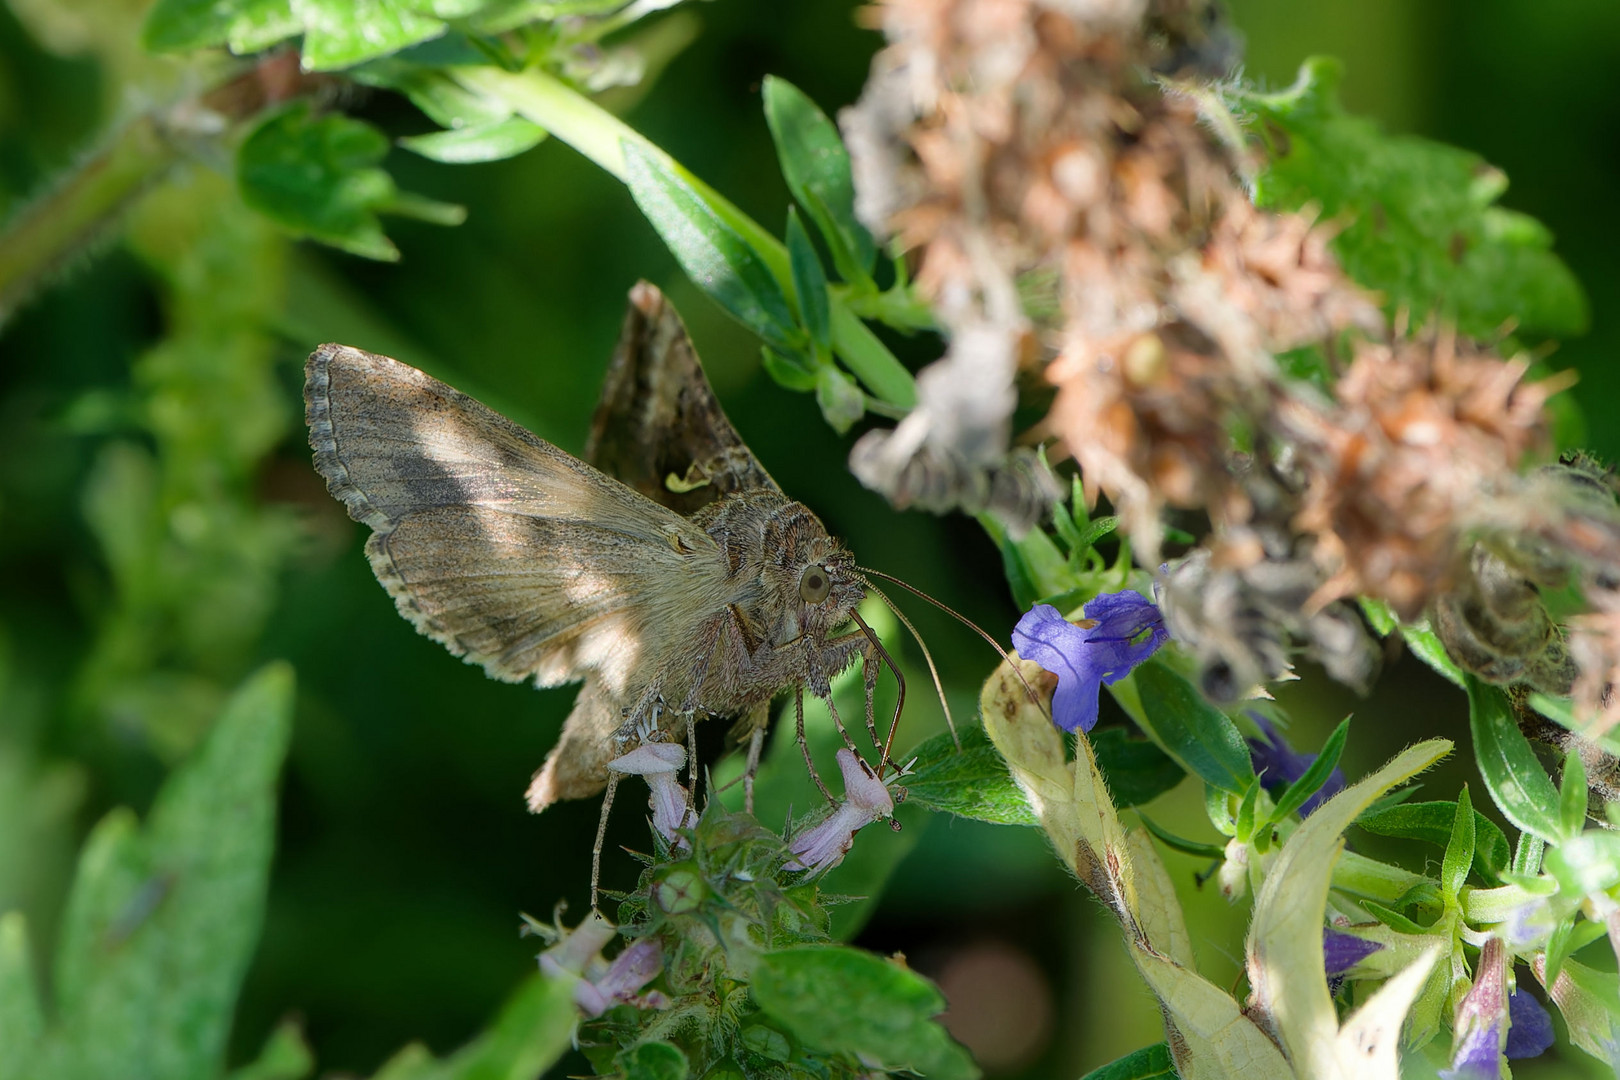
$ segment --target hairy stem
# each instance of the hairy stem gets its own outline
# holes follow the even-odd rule
[[[51,190],[18,212],[0,233],[0,323],[37,290],[45,278],[90,243],[149,186],[161,178],[178,159],[177,151],[151,114],[134,119],[102,149],[79,164]]]

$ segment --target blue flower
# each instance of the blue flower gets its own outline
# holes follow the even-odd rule
[[[1379,942],[1368,940],[1357,935],[1341,931],[1331,927],[1323,927],[1324,969],[1330,979],[1341,978],[1363,960],[1385,947]]]
[[[1260,730],[1260,736],[1247,739],[1253,768],[1267,791],[1276,794],[1302,777],[1319,755],[1295,752],[1273,723],[1260,713],[1251,711],[1247,714]],[[1321,787],[1302,804],[1298,811],[1303,819],[1323,803],[1344,789],[1346,780],[1341,769],[1335,768]]]
[[[1084,606],[1085,619],[1079,625],[1069,622],[1051,605],[1035,605],[1018,623],[1011,637],[1019,655],[1058,675],[1059,683],[1052,702],[1053,722],[1064,731],[1089,731],[1098,720],[1098,695],[1102,684],[1112,685],[1153,654],[1169,638],[1159,608],[1136,592],[1102,593]]]
[[[1549,1012],[1530,994],[1515,989],[1508,997],[1509,1024],[1505,1052],[1509,1059],[1520,1059],[1538,1056],[1550,1048],[1554,1041],[1554,1031]]]

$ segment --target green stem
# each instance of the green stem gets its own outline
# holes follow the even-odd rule
[[[98,235],[104,227],[177,161],[177,152],[149,114],[130,123],[105,148],[76,167],[63,182],[15,215],[0,235],[0,322],[40,286],[40,281]]]
[[[629,141],[665,161],[692,185],[717,214],[752,247],[788,295],[792,295],[791,269],[784,244],[719,193],[685,169],[661,148],[563,82],[536,69],[514,74],[487,67],[452,68],[451,75],[467,89],[505,102],[519,114],[542,127],[624,183],[628,177],[622,144]],[[913,378],[836,291],[829,296],[833,350],[877,398],[901,409],[912,409],[916,400]]]

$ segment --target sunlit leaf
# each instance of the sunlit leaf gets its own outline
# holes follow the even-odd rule
[[[917,746],[909,756],[917,761],[904,780],[908,804],[997,824],[1034,825],[1038,823],[1000,754],[991,743],[982,726],[974,725],[960,729],[961,747],[959,751],[949,733],[938,735]]]
[[[1231,719],[1206,701],[1194,686],[1156,657],[1138,666],[1129,678],[1138,693],[1147,731],[1164,750],[1186,769],[1222,790],[1241,795],[1255,779],[1249,751]]]
[[[1451,837],[1456,816],[1456,803],[1447,801],[1405,803],[1368,811],[1356,820],[1356,825],[1378,835],[1417,839],[1445,848]],[[1493,822],[1475,809],[1473,869],[1487,884],[1499,884],[1502,873],[1510,866],[1512,851],[1504,832]]]
[[[623,145],[628,185],[636,202],[690,279],[730,314],[780,352],[792,354],[802,351],[807,339],[803,331],[797,329],[782,288],[759,255],[679,171],[665,159],[628,140]]]
[[[903,965],[863,951],[840,946],[803,946],[765,953],[755,964],[750,990],[760,1008],[806,1046],[828,1052],[855,1054],[890,1071],[909,1070],[937,1080],[970,1079],[980,1075],[968,1053],[951,1039],[937,1019],[946,1002],[936,987]]]
[[[227,44],[236,53],[257,51],[301,32],[303,26],[293,13],[290,0],[157,0],[149,10],[142,27],[142,46],[153,52],[192,50]]]
[[[1563,829],[1559,817],[1559,795],[1518,725],[1507,697],[1501,689],[1469,676],[1467,682],[1470,705],[1470,725],[1476,757],[1482,776],[1494,802],[1508,820],[1521,829],[1555,843],[1561,838]]]
[[[833,123],[809,98],[788,81],[769,75],[762,86],[766,115],[785,180],[795,198],[812,217],[829,248],[838,272],[848,283],[869,280],[876,253],[872,237],[854,215],[854,189],[849,156]]]
[[[1261,206],[1295,210],[1311,204],[1327,219],[1347,221],[1331,245],[1351,278],[1382,295],[1389,312],[1408,311],[1420,326],[1431,312],[1442,313],[1465,334],[1488,337],[1509,321],[1532,333],[1562,336],[1581,332],[1589,321],[1585,297],[1569,268],[1551,251],[1552,235],[1532,218],[1494,205],[1508,185],[1505,177],[1476,154],[1413,136],[1387,135],[1371,122],[1343,111],[1336,92],[1343,73],[1337,61],[1317,56],[1305,62],[1295,86],[1276,94],[1242,93],[1238,99],[1271,153],[1256,183],[1256,200]]]
[[[304,28],[303,63],[307,70],[335,70],[390,53],[443,34],[447,28],[443,21],[423,12],[429,5],[408,0],[291,0],[293,12]]]
[[[284,665],[272,665],[247,682],[233,697],[198,751],[168,778],[142,828],[127,811],[115,811],[96,828],[84,850],[65,915],[56,965],[56,1014],[37,1075],[41,1078],[95,1076],[209,1076],[223,1053],[236,994],[260,931],[273,840],[276,784],[290,729],[293,673]]]

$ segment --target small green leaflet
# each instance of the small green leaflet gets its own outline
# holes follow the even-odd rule
[[[1331,245],[1352,279],[1382,294],[1387,311],[1411,311],[1413,325],[1422,326],[1430,313],[1443,312],[1465,335],[1490,337],[1509,321],[1536,336],[1566,336],[1582,332],[1588,321],[1587,302],[1573,273],[1551,250],[1551,234],[1532,218],[1494,205],[1506,187],[1506,178],[1473,153],[1415,137],[1383,134],[1372,122],[1345,113],[1336,97],[1343,70],[1337,61],[1319,56],[1306,61],[1293,88],[1274,94],[1239,91],[1234,104],[1249,114],[1249,127],[1264,139],[1271,155],[1255,186],[1256,201],[1261,207],[1295,210],[1314,204],[1325,220],[1348,220]]]
[[[525,119],[516,116],[488,125],[436,132],[400,138],[399,145],[429,159],[451,164],[477,163],[501,160],[521,154],[541,142],[547,136],[545,130]]]
[[[623,141],[627,184],[635,201],[690,279],[730,314],[779,352],[794,356],[804,351],[808,335],[796,326],[783,289],[765,263],[741,235],[717,213],[671,161],[630,140]]]
[[[1081,1080],[1174,1080],[1177,1074],[1167,1043],[1158,1043],[1131,1053],[1086,1074]]]
[[[1493,800],[1506,818],[1519,828],[1556,844],[1561,840],[1563,829],[1559,814],[1560,796],[1516,722],[1511,705],[1502,689],[1486,684],[1471,675],[1467,677],[1472,739],[1480,771]]]
[[[778,154],[781,170],[794,197],[812,218],[832,254],[834,266],[847,283],[869,282],[876,255],[874,240],[854,215],[854,188],[849,157],[833,123],[807,95],[785,80],[770,75],[764,81],[763,92],[766,116]]]
[[[1164,749],[1185,768],[1221,790],[1236,794],[1245,792],[1255,777],[1248,749],[1230,718],[1207,702],[1190,682],[1155,657],[1140,665],[1130,677],[1134,681],[1149,732]]]
[[[1456,803],[1448,801],[1408,802],[1370,810],[1357,819],[1356,825],[1376,835],[1417,839],[1444,848],[1449,843],[1456,816]],[[1472,869],[1488,885],[1500,884],[1502,873],[1510,866],[1511,850],[1507,837],[1496,824],[1475,809]]]
[[[386,137],[371,125],[336,114],[317,116],[302,102],[268,116],[244,141],[237,153],[237,179],[243,202],[290,231],[374,260],[395,261],[400,252],[384,234],[377,216],[379,212],[403,213],[439,223],[456,223],[463,215],[461,208],[401,194],[387,173],[376,167],[389,150]]]
[[[662,1041],[653,1041],[638,1044],[619,1056],[619,1060],[625,1080],[686,1080],[689,1074],[689,1064],[686,1055],[675,1045]]]

